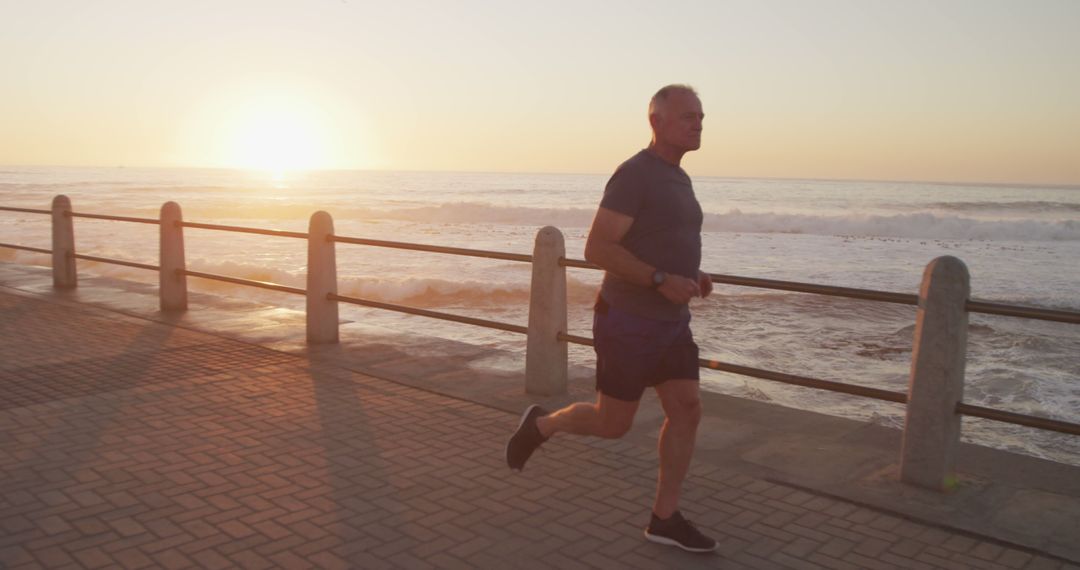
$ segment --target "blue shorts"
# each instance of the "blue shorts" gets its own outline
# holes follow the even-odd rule
[[[680,321],[662,321],[636,316],[613,308],[601,299],[597,302],[593,326],[594,348],[597,355],[596,378],[596,390],[608,396],[625,401],[639,401],[647,387],[655,386],[671,379],[699,379],[698,348],[692,336],[689,317]]]

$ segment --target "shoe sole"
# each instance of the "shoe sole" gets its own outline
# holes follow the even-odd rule
[[[509,438],[504,449],[504,454],[506,461],[509,467],[509,447],[514,435],[516,435],[521,429],[534,408],[540,408],[539,404],[533,404],[526,409],[522,415],[518,426],[513,433],[510,439]],[[510,467],[511,471],[520,472],[523,470]]]
[[[698,553],[703,553],[714,552],[717,548],[719,544],[715,544],[710,548],[699,548],[689,547],[675,540],[661,536],[649,534],[646,530],[644,535],[647,540],[658,544],[673,546],[677,547],[689,552]]]

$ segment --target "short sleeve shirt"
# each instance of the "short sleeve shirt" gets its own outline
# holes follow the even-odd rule
[[[693,190],[690,178],[683,169],[667,162],[646,150],[642,150],[619,166],[608,182],[600,206],[633,218],[633,224],[619,243],[638,259],[668,273],[696,279],[701,261],[701,230],[703,214]],[[627,281],[606,271],[600,292],[606,302],[620,310],[643,317],[672,321],[689,317],[688,305],[672,303],[656,290]]]

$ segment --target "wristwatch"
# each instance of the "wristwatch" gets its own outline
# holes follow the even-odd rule
[[[667,273],[661,270],[657,269],[652,272],[651,278],[651,288],[655,289],[659,288],[663,284],[667,277]]]

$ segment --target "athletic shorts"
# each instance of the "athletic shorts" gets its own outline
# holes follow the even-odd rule
[[[610,306],[602,298],[597,301],[593,324],[594,348],[597,355],[596,378],[596,390],[608,396],[625,401],[639,401],[647,387],[654,386],[671,379],[699,379],[698,350],[689,326],[690,318],[679,321],[664,321],[635,316]]]

